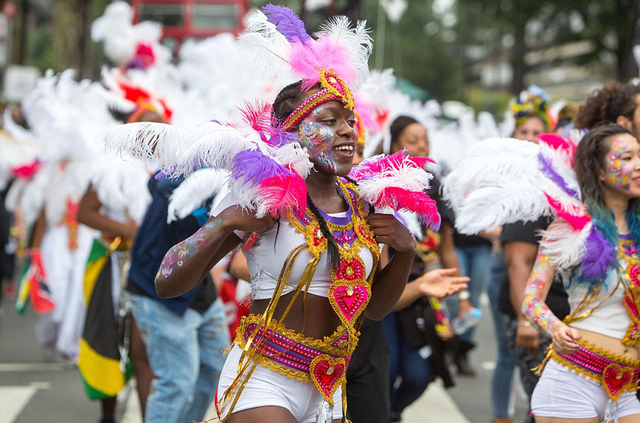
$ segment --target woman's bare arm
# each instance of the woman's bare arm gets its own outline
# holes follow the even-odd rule
[[[241,208],[234,206],[226,209],[217,216],[209,218],[205,224],[189,238],[174,246],[166,253],[156,277],[155,285],[158,295],[163,298],[172,298],[183,294],[191,290],[203,279],[213,266],[242,241],[234,234],[234,230],[241,230],[247,232],[264,232],[273,226],[274,220],[269,217],[257,219],[254,214],[243,212]]]
[[[46,219],[45,210],[43,209],[40,213],[35,223],[34,224],[29,244],[29,248],[33,248],[38,249],[41,245],[44,234],[46,227]]]
[[[82,198],[79,205],[77,216],[79,222],[87,226],[105,233],[111,235],[126,237],[132,239],[134,238],[137,230],[137,224],[131,219],[126,223],[115,221],[101,214],[100,210],[102,205],[97,194],[93,188],[89,188]]]

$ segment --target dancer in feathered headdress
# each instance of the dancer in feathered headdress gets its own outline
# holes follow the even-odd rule
[[[532,409],[535,416],[565,419],[575,418],[575,403],[563,403],[558,389],[573,393],[579,392],[585,400],[583,418],[605,416],[605,421],[613,421],[622,415],[640,414],[635,395],[640,365],[635,349],[640,343],[640,302],[638,296],[638,246],[640,242],[639,202],[640,190],[640,145],[627,129],[614,124],[606,124],[592,129],[580,142],[555,135],[541,135],[538,144],[517,142],[513,140],[488,140],[475,146],[458,169],[451,173],[447,181],[446,193],[457,213],[456,226],[467,234],[517,220],[532,221],[545,214],[555,216],[556,220],[545,232],[534,268],[526,288],[522,311],[532,324],[553,341],[541,379],[533,395]],[[556,270],[563,275],[571,312],[563,323],[552,313],[543,301]],[[594,408],[588,398],[609,396],[609,401]],[[596,381],[593,390],[586,391],[583,378]],[[548,381],[559,383],[551,394]],[[573,375],[565,369],[574,370],[579,376]]]
[[[506,134],[514,138],[534,142],[538,134],[548,132],[553,129],[549,110],[551,103],[549,95],[539,87],[535,85],[531,85],[526,91],[524,91],[510,103],[509,109],[506,114],[507,118],[503,124]]]
[[[79,338],[82,325],[82,273],[90,244],[91,234],[87,228],[77,223],[76,215],[77,205],[89,182],[92,161],[100,150],[99,142],[90,142],[100,140],[103,123],[93,114],[95,102],[88,98],[93,87],[89,84],[79,84],[74,81],[72,70],[57,76],[50,73],[38,81],[36,88],[23,102],[22,106],[38,149],[38,165],[23,169],[25,174],[12,185],[7,197],[7,206],[19,216],[25,228],[34,227],[31,248],[29,254],[31,266],[24,274],[19,291],[18,305],[22,310],[30,290],[32,301],[46,280],[49,290],[42,290],[41,295],[32,302],[36,310],[44,313],[37,327],[38,337],[45,346],[52,349],[56,348],[66,357],[73,360],[77,355]],[[48,297],[48,307],[38,307],[38,300],[42,304]]]
[[[420,214],[426,223],[437,226],[440,219],[431,200],[422,191],[429,186],[430,175],[424,171],[425,161],[402,152],[388,158],[378,158],[352,170],[355,146],[353,85],[365,78],[371,44],[363,22],[352,28],[346,18],[340,17],[325,23],[313,37],[307,34],[300,19],[287,8],[269,5],[249,19],[242,41],[248,51],[264,68],[265,79],[275,74],[298,81],[281,90],[272,106],[252,102],[240,108],[240,117],[227,123],[213,121],[186,132],[163,124],[128,124],[107,136],[107,143],[115,149],[157,161],[168,176],[191,173],[205,166],[230,171],[229,196],[196,234],[169,250],[159,270],[155,285],[161,296],[175,296],[190,290],[219,258],[243,240],[252,276],[253,313],[244,319],[221,375],[216,404],[222,421],[234,412],[237,421],[257,415],[263,417],[328,422],[342,417],[346,405],[344,388],[346,367],[358,339],[358,327],[365,313],[376,319],[386,314],[399,296],[415,252],[412,235],[391,215],[371,214],[371,207],[410,210]],[[390,263],[380,272],[376,272],[380,242],[397,250]],[[256,402],[258,390],[268,393],[263,402]],[[277,392],[284,392],[288,401],[279,401]]]
[[[111,62],[120,67],[124,71],[131,69],[146,70],[152,66],[169,63],[171,56],[170,50],[160,44],[162,33],[162,27],[159,23],[147,21],[133,25],[133,8],[125,1],[116,1],[108,5],[103,15],[94,22],[91,29],[91,36],[94,42],[103,42],[105,54]]]

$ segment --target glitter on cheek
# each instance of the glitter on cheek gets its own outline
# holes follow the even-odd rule
[[[607,177],[607,181],[614,187],[618,189],[628,191],[630,188],[630,174],[631,172],[625,161],[621,159],[622,156],[626,149],[624,144],[616,141],[612,146],[611,150],[608,156]]]

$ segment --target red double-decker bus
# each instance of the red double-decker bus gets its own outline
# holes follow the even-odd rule
[[[183,41],[190,38],[204,38],[214,36],[223,32],[230,32],[238,35],[243,29],[243,18],[249,9],[249,0],[132,0],[132,6],[134,10],[134,23],[149,20],[161,23],[164,28],[162,42],[176,54]]]

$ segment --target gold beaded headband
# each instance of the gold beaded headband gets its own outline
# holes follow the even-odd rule
[[[282,130],[286,132],[294,128],[313,110],[319,106],[332,100],[338,100],[342,102],[348,110],[353,110],[354,106],[354,100],[351,91],[344,82],[334,71],[325,69],[319,69],[320,81],[322,89],[309,97],[288,116],[284,121],[282,125]]]

